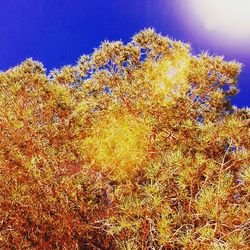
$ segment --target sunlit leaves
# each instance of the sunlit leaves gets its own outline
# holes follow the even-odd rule
[[[199,195],[197,202],[196,208],[198,213],[206,217],[211,220],[211,219],[215,219],[218,211],[216,210],[219,209],[215,206],[216,200],[216,189],[213,187],[208,187],[204,189],[203,189]]]
[[[103,116],[100,120],[100,122],[96,122],[93,126],[89,137],[84,140],[82,146],[82,152],[88,154],[90,158],[94,160],[96,164],[111,171],[111,175],[115,175],[118,179],[122,179],[132,174],[138,169],[146,158],[147,150],[149,146],[148,139],[151,131],[150,127],[145,120],[126,114],[122,115],[123,111],[113,113],[111,110],[111,113]]]
[[[228,97],[237,93],[237,79],[241,65],[235,61],[225,62],[221,56],[210,56],[207,52],[193,57],[189,45],[155,33],[154,29],[146,29],[135,35],[130,43],[106,41],[90,55],[81,56],[76,66],[66,66],[47,75],[41,63],[28,59],[23,63],[0,74],[0,244],[3,249],[151,249],[242,249],[249,245],[247,234],[249,223],[249,173],[250,151],[249,108],[240,109],[231,106]]]

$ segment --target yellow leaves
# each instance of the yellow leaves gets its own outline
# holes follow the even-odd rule
[[[130,195],[131,196],[127,196],[120,198],[122,197],[117,197],[122,199],[121,200],[119,207],[121,210],[121,211],[125,213],[128,217],[138,215],[142,215],[142,209],[145,202],[137,197]]]
[[[241,175],[242,179],[247,183],[250,184],[250,166],[248,166],[244,168]]]
[[[22,121],[16,120],[13,124],[13,128],[18,129],[23,128],[24,125]]]
[[[161,244],[166,244],[168,243],[170,239],[172,234],[170,224],[171,222],[172,221],[165,217],[159,219],[157,223],[156,228],[158,232],[159,236],[159,240]]]
[[[24,167],[25,167],[25,168],[33,177],[38,179],[41,178],[40,171],[40,170],[41,169],[37,168],[37,164],[39,161],[39,159],[38,158],[33,156],[33,157],[30,158],[32,159],[28,159]]]
[[[125,179],[129,176],[133,175],[146,158],[149,141],[149,136],[151,129],[145,120],[126,113],[120,110],[118,110],[104,116],[101,120],[96,122],[91,129],[92,132],[89,137],[85,139],[82,145],[82,153],[87,154],[90,159],[95,161],[100,167],[109,171],[111,175],[116,177],[118,179]]]
[[[232,246],[232,249],[236,249],[241,248],[245,246],[247,242],[247,233],[243,231],[236,231],[230,234],[225,238],[227,238],[226,241],[231,248]]]
[[[218,219],[218,217],[222,211],[221,209],[222,209],[220,204],[225,200],[226,200],[228,195],[229,195],[230,186],[232,185],[232,180],[233,182],[232,175],[229,173],[222,173],[219,177],[218,183],[215,187],[213,186],[209,186],[205,187],[201,190],[197,199],[196,206],[197,212],[211,220],[214,219]]]
[[[220,128],[220,136],[225,138],[234,138],[232,139],[236,142],[242,140],[245,136],[249,136],[248,135],[247,129],[246,122],[233,114],[229,117],[225,117],[222,121],[223,121],[220,125],[219,130]]]
[[[153,64],[148,61],[145,65],[149,64],[146,68],[146,72],[144,72],[144,76],[149,83],[152,87],[156,99],[161,105],[166,106],[170,106],[176,102],[176,99],[180,97],[186,93],[189,87],[187,80],[187,72],[189,65],[189,57],[187,54],[183,54],[179,55],[177,53],[176,57],[170,59],[168,57],[161,59]]]
[[[107,230],[108,234],[113,235],[118,235],[123,232],[133,233],[134,234],[138,234],[140,227],[141,222],[138,220],[134,219],[130,219],[129,217],[124,216],[120,216],[116,218],[111,218],[107,221],[106,222]]]
[[[84,113],[88,108],[86,101],[82,101],[76,105],[75,110],[76,113],[82,113],[83,112]]]
[[[190,248],[191,249],[195,249],[193,248],[194,244],[194,240],[193,242],[194,236],[192,230],[189,229],[187,230],[181,235],[179,240],[182,245],[188,249]]]
[[[20,83],[17,82],[13,84],[12,87],[12,91],[15,93],[17,93],[21,88],[22,87]]]
[[[241,180],[245,186],[247,191],[248,191],[249,194],[250,192],[250,165],[249,165],[245,167],[241,170],[241,172],[239,178],[240,182]]]
[[[157,221],[155,227],[158,233],[158,237],[161,244],[167,244],[169,241],[172,235],[171,224],[173,223],[174,211],[168,206],[170,205],[164,204],[164,205],[162,204],[163,209],[162,209],[160,218]]]
[[[9,158],[12,160],[19,162],[23,162],[24,161],[25,163],[25,155],[23,155],[23,154],[20,149],[21,148],[19,148],[16,146],[12,145],[11,150],[9,153]]]
[[[195,159],[196,159],[198,165],[201,165],[205,163],[206,161],[205,155],[199,152],[198,151],[195,155]]]
[[[23,112],[24,117],[27,119],[32,119],[32,116],[33,112],[32,107],[29,107],[25,108],[25,110]]]
[[[55,100],[57,100],[62,103],[67,105],[68,106],[72,105],[72,101],[69,88],[65,87],[67,86],[56,84],[54,84],[50,86],[50,89],[53,94],[55,98]]]
[[[149,165],[146,169],[146,177],[153,180],[155,177],[156,179],[157,174],[158,174],[161,167],[161,164],[159,163],[153,163]]]
[[[65,85],[69,85],[75,82],[76,81],[76,77],[75,72],[76,74],[77,68],[75,67],[67,66],[63,66],[60,71],[56,70],[55,70],[50,73],[53,77],[54,82],[60,84]]]
[[[206,162],[205,174],[208,176],[210,176],[214,171],[218,170],[219,166],[218,168],[217,164],[212,161],[207,161],[209,162]]]
[[[133,42],[137,43],[141,46],[145,46],[149,45],[153,43],[156,37],[157,37],[155,32],[154,29],[150,28],[149,29],[145,29],[139,33],[133,36]]]
[[[229,172],[225,172],[220,176],[219,181],[219,183],[217,189],[218,189],[217,193],[218,195],[221,199],[226,198],[229,192],[230,188],[230,186],[231,186],[233,182],[233,178],[232,174],[228,173]]]
[[[203,123],[205,124],[200,124],[200,126],[198,128],[200,132],[198,137],[200,142],[205,146],[215,142],[218,140],[220,140],[221,133],[219,133],[218,125],[216,125],[212,122],[208,121],[210,122]]]
[[[190,119],[188,119],[183,122],[183,127],[189,128],[193,128],[194,124],[194,122]]]
[[[192,181],[193,178],[196,172],[196,168],[194,166],[191,166],[181,169],[177,179],[178,186],[182,189],[184,189],[189,186],[191,185]]]
[[[177,148],[177,150],[171,150],[169,153],[168,151],[166,157],[165,155],[166,161],[169,165],[173,167],[176,166],[180,166],[184,158],[183,153],[181,149]]]
[[[121,219],[119,222],[119,229],[118,230],[120,231],[127,228],[132,229],[133,228],[134,230],[134,225],[129,221],[125,219]]]
[[[133,239],[131,240],[125,240],[118,243],[119,247],[119,249],[124,250],[137,250],[139,249],[138,244],[139,243],[135,241],[137,240],[133,240]]]
[[[216,198],[216,189],[213,187],[209,186],[209,187],[204,188],[199,195],[196,205],[196,209],[198,213],[206,217],[211,220],[216,218],[217,214],[217,207],[215,206]]]
[[[153,184],[152,182],[144,186],[144,189],[146,196],[150,196],[155,194],[160,192],[158,191],[161,191],[162,187],[162,185],[161,184],[156,182],[154,183]]]
[[[25,191],[29,188],[28,187],[27,185],[22,185],[18,183],[16,183],[16,184],[13,188],[12,197],[11,197],[15,202],[16,204],[21,203],[22,203],[23,199],[25,199],[24,195],[23,194],[27,192]]]
[[[214,231],[215,232],[213,228],[209,225],[205,225],[205,226],[199,229],[199,231],[198,231],[203,241],[206,240],[212,240],[214,235]]]
[[[150,183],[144,186],[143,187],[143,192],[145,196],[145,201],[148,202],[146,203],[151,205],[147,206],[151,208],[147,210],[149,210],[157,212],[162,211],[162,207],[164,202],[163,190],[165,189],[165,186],[159,182],[154,182],[156,183]]]
[[[239,67],[235,62],[227,63],[220,57],[212,57],[206,54],[192,57],[188,46],[157,34],[150,28],[136,35],[131,43],[125,45],[121,42],[106,42],[91,55],[82,57],[76,67],[66,66],[47,75],[41,64],[28,60],[16,67],[0,74],[0,194],[1,206],[0,210],[2,241],[7,244],[6,249],[24,246],[29,241],[33,243],[25,248],[66,248],[73,249],[95,247],[111,249],[233,249],[247,246],[246,230],[248,226],[249,208],[248,200],[250,182],[249,159],[249,112],[245,109],[232,109],[225,105],[224,98],[227,94],[222,86],[236,84]],[[8,242],[12,237],[14,242]]]
[[[229,133],[233,135],[237,133],[235,132],[238,131],[243,125],[242,121],[236,118],[232,118],[228,120],[226,126],[229,131]]]

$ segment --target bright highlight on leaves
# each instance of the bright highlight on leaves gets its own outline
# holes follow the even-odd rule
[[[150,126],[147,121],[120,110],[113,112],[111,111],[100,118],[100,120],[95,123],[91,129],[90,136],[83,141],[82,148],[82,152],[87,154],[90,159],[95,161],[95,163],[101,167],[110,171],[111,176],[113,176],[118,179],[125,179],[134,173],[141,167],[147,156],[147,152],[149,147],[149,138],[151,131]]]

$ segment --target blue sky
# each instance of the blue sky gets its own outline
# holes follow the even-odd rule
[[[90,53],[104,40],[122,40],[127,43],[133,35],[144,28],[153,27],[156,31],[182,41],[191,43],[194,54],[207,50],[212,54],[224,55],[227,60],[235,59],[243,63],[244,67],[239,80],[239,86],[241,91],[237,96],[233,98],[233,103],[239,107],[250,106],[250,48],[246,49],[241,41],[236,39],[232,42],[228,42],[228,38],[222,35],[218,37],[214,36],[213,32],[204,30],[199,20],[192,17],[188,4],[188,0],[18,0],[10,0],[6,1],[0,1],[0,70],[5,70],[18,64],[29,57],[41,61],[48,70],[60,67],[66,64],[74,64],[81,55]]]

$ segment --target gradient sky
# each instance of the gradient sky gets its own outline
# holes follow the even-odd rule
[[[241,92],[232,100],[234,104],[240,107],[246,106],[250,106],[250,47],[246,41],[244,43],[236,38],[232,41],[222,35],[216,36],[212,31],[204,30],[200,20],[194,17],[194,13],[190,12],[190,7],[189,0],[18,0],[9,0],[7,1],[0,1],[0,70],[3,71],[22,62],[26,58],[31,57],[42,62],[48,71],[54,68],[58,68],[66,64],[75,64],[80,55],[91,53],[93,49],[99,46],[101,41],[106,40],[122,40],[127,43],[134,34],[144,28],[153,27],[156,31],[182,41],[191,43],[194,55],[206,50],[213,54],[224,55],[227,60],[235,59],[243,63],[244,67],[239,80],[239,85]]]

